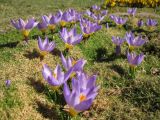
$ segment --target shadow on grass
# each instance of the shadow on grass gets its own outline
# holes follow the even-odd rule
[[[61,56],[61,51],[59,49],[55,48],[54,49],[51,53],[52,55],[57,56]]]
[[[37,91],[35,92],[42,93],[45,91],[45,85],[40,81],[35,81],[35,79],[31,77],[29,79],[28,77],[29,83],[28,84],[32,86],[33,86],[33,88]]]
[[[37,111],[42,114],[43,117],[51,120],[59,120],[60,118],[60,117],[57,112],[56,110],[55,112],[55,108],[43,103],[39,101],[36,101],[36,102],[38,106]]]
[[[125,77],[128,76],[128,75],[124,68],[123,68],[119,65],[114,64],[110,66],[111,69],[118,73],[121,77]]]
[[[116,56],[116,54],[115,53],[109,54],[108,54],[106,49],[104,48],[99,48],[97,49],[96,50],[96,55],[94,59],[95,61],[100,62],[106,62],[115,61],[113,60],[118,59],[123,58],[123,59],[127,57],[124,55]]]
[[[33,49],[32,53],[31,51],[26,51],[25,55],[24,53],[23,55],[27,58],[31,60],[36,58],[41,57],[39,53],[36,49]]]
[[[19,41],[15,42],[11,42],[4,44],[0,44],[0,49],[2,48],[9,47],[7,48],[12,48],[16,47],[19,42]]]

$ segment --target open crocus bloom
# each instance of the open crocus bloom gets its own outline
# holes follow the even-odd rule
[[[133,33],[131,32],[127,33],[126,32],[126,37],[125,37],[128,44],[130,48],[130,49],[134,49],[134,47],[138,47],[143,45],[145,42],[145,40],[140,36],[135,37]]]
[[[69,70],[70,69],[73,67],[73,71],[75,72],[82,71],[84,66],[86,62],[86,60],[81,59],[77,61],[76,61],[73,59],[69,57],[67,58],[64,57],[62,53],[61,54],[61,60],[63,65],[65,69],[65,70]]]
[[[43,15],[42,17],[45,21],[47,24],[48,28],[52,31],[56,28],[56,24],[58,24],[61,19],[61,15],[60,17],[59,13],[58,13],[55,15],[50,14],[49,16]]]
[[[83,79],[81,75],[80,75],[78,79],[76,80],[77,79],[72,79],[72,91],[70,91],[69,87],[66,82],[64,85],[63,92],[65,98],[66,104],[67,102],[67,107],[65,107],[65,110],[69,112],[72,116],[76,116],[78,113],[86,110],[89,109],[92,104],[93,100],[94,100],[98,93],[97,92],[98,88],[95,84],[96,77],[94,76],[90,78],[87,78],[87,79],[83,76],[84,77]]]
[[[72,15],[71,17],[71,12],[69,11],[65,11],[64,13],[60,10],[59,9],[59,13],[61,16],[60,25],[63,27],[65,27],[67,23],[72,21],[73,17]]]
[[[43,42],[42,40],[39,36],[38,38],[38,44],[40,51],[43,56],[47,54],[49,52],[53,51],[53,50],[55,47],[56,46],[54,42],[52,41],[53,42],[49,42],[49,38],[48,40],[47,36]]]
[[[69,9],[68,12],[70,14],[71,18],[70,22],[73,23],[77,23],[75,22],[79,21],[80,17],[81,19],[81,14],[80,14],[76,11],[73,9]]]
[[[25,21],[20,18],[18,21],[11,20],[12,25],[18,30],[22,32],[23,36],[24,36],[26,41],[27,41],[29,34],[30,31],[36,26],[37,26],[38,22],[37,22],[32,18],[26,21]]]
[[[47,24],[45,19],[44,18],[43,16],[41,20],[42,20],[42,21],[38,23],[37,28],[43,33],[45,33],[47,29],[48,24]]]
[[[127,58],[130,65],[134,67],[139,65],[143,60],[144,58],[144,54],[142,53],[138,55],[135,54],[137,53],[132,52],[134,53],[129,53],[128,51],[127,56]]]
[[[127,22],[127,18],[117,17],[119,16],[113,16],[113,19],[116,24],[121,26],[125,24]]]
[[[76,28],[73,28],[68,32],[66,28],[63,28],[61,32],[60,31],[60,35],[65,44],[66,49],[70,49],[74,47],[72,46],[75,45],[81,42],[82,38],[82,34],[77,34]]]
[[[52,86],[60,86],[64,83],[69,79],[71,72],[72,74],[72,69],[69,70],[65,73],[64,73],[59,65],[57,65],[53,73],[52,70],[45,64],[43,65],[42,74],[43,76],[46,81]]]
[[[152,19],[148,19],[146,23],[148,25],[146,26],[152,27],[156,26],[158,24],[156,20]]]
[[[95,32],[101,29],[103,27],[97,24],[99,23],[93,23],[86,19],[81,19],[80,24],[81,29],[83,33],[83,37],[86,38],[88,37]]]
[[[113,35],[112,40],[112,41],[116,46],[116,55],[120,55],[121,53],[121,46],[125,40],[126,39],[123,39],[119,37],[114,37]]]
[[[135,16],[137,8],[129,8],[127,12],[128,12],[129,15]]]

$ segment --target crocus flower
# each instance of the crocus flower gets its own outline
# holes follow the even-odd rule
[[[37,27],[44,35],[45,31],[46,33],[47,27],[48,26],[45,19],[43,18],[45,17],[42,17],[42,21],[38,23]]]
[[[125,37],[131,51],[132,49],[133,51],[134,47],[137,47],[142,46],[145,42],[145,40],[140,36],[135,37],[133,33],[131,32],[128,33],[127,32]]]
[[[81,29],[83,33],[83,37],[86,38],[87,38],[92,34],[97,31],[101,29],[102,26],[98,25],[98,23],[93,23],[86,19],[81,19],[80,24]]]
[[[110,19],[114,21],[114,19],[117,17],[114,15],[110,15]]]
[[[73,24],[77,22],[77,20],[78,22],[81,17],[81,14],[76,11],[73,9],[69,9],[68,11],[71,17],[71,21],[69,21]]]
[[[77,61],[76,61],[72,58],[71,57],[65,58],[61,52],[61,60],[63,65],[65,69],[65,70],[69,70],[70,69],[73,67],[73,71],[77,72],[78,71],[82,71],[84,66],[86,62],[86,60],[81,59]]]
[[[95,84],[96,77],[94,76],[90,78],[86,79],[81,76],[79,76],[78,80],[73,78],[72,81],[72,91],[70,90],[68,85],[67,84],[67,83],[64,84],[63,91],[64,97],[67,104],[67,107],[65,107],[65,110],[69,112],[72,116],[76,116],[78,113],[86,110],[89,109],[92,104],[93,100],[94,100],[98,93],[97,92],[98,88]]]
[[[65,27],[67,23],[72,21],[72,17],[70,13],[71,12],[65,11],[64,13],[61,11],[58,12],[61,14],[61,18],[60,23],[61,27]]]
[[[137,8],[129,8],[128,10],[128,14],[134,16],[135,16]]]
[[[82,34],[77,34],[76,28],[73,28],[68,32],[66,28],[63,28],[61,32],[60,31],[60,35],[62,39],[65,44],[66,49],[70,49],[74,47],[73,46],[81,42],[82,38]]]
[[[121,46],[125,40],[126,39],[123,39],[119,37],[114,37],[113,35],[112,40],[112,41],[116,46],[116,55],[120,55],[121,53]]]
[[[70,69],[65,73],[64,73],[59,65],[57,65],[53,73],[52,70],[45,64],[43,65],[42,74],[44,78],[51,86],[56,86],[54,87],[59,86],[60,86],[66,82],[69,78],[71,73],[72,73],[72,69]]]
[[[156,26],[158,24],[156,20],[152,19],[148,19],[146,23],[148,25],[146,26],[152,27]]]
[[[21,31],[24,37],[26,42],[28,42],[28,37],[31,30],[36,26],[37,26],[38,22],[37,22],[32,18],[26,21],[25,21],[20,18],[18,21],[11,20],[12,25],[18,30]]]
[[[142,19],[140,19],[137,24],[138,27],[142,27],[144,23]]]
[[[114,16],[113,19],[116,24],[120,26],[124,25],[127,21],[127,18],[117,17],[119,16]]]
[[[5,83],[6,87],[9,87],[11,83],[11,81],[10,80],[6,80]]]
[[[50,14],[49,16],[43,15],[42,17],[44,21],[45,19],[45,23],[46,22],[48,27],[51,31],[52,32],[55,30],[56,26],[60,21],[61,19],[61,15],[58,13],[55,15]]]
[[[91,8],[92,11],[99,11],[100,9],[100,7],[96,5],[93,5]]]
[[[53,51],[53,50],[55,47],[55,43],[53,41],[51,42],[50,43],[48,38],[47,36],[43,42],[42,40],[39,36],[38,39],[38,44],[40,51],[43,56],[47,54],[49,52]]]
[[[142,53],[138,55],[135,54],[137,53],[132,52],[134,53],[129,53],[128,51],[127,57],[128,63],[129,61],[130,66],[134,67],[139,65],[143,60],[144,58],[144,54]]]

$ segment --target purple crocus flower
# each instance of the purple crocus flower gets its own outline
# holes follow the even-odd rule
[[[67,70],[68,70],[72,68],[73,66],[73,71],[76,72],[82,71],[84,66],[86,62],[86,60],[81,59],[77,61],[76,62],[73,58],[67,57],[69,58],[65,58],[61,52],[61,60],[63,65],[66,71]]]
[[[72,72],[72,68],[70,69],[65,73],[64,73],[59,65],[57,65],[53,73],[52,70],[45,64],[43,65],[42,74],[44,78],[50,85],[55,86],[60,86],[66,82],[69,78]]]
[[[92,76],[92,77],[86,79],[84,75],[79,75],[77,79],[72,78],[72,91],[70,90],[68,85],[67,84],[66,82],[64,85],[63,92],[65,100],[67,104],[67,107],[65,107],[65,110],[69,112],[72,116],[76,116],[78,113],[86,110],[89,109],[92,104],[93,100],[94,100],[98,93],[97,92],[98,88],[95,84],[96,76]]]
[[[92,11],[99,11],[100,9],[100,7],[96,5],[93,5],[91,8]]]
[[[142,27],[144,23],[142,19],[140,19],[137,24],[138,27]]]
[[[72,46],[75,45],[81,42],[82,38],[82,34],[77,34],[76,28],[73,28],[68,32],[66,28],[63,28],[61,32],[60,31],[60,35],[65,44],[66,49],[70,49],[74,47]]]
[[[134,16],[135,16],[137,8],[129,8],[128,10],[128,14]]]
[[[143,45],[145,42],[145,40],[140,36],[135,37],[133,33],[131,32],[128,33],[127,32],[125,38],[130,48],[130,50],[134,49],[134,47],[138,47]]]
[[[117,17],[114,15],[110,15],[110,19],[114,21],[114,19]]]
[[[52,32],[55,30],[56,26],[60,21],[61,19],[61,15],[60,17],[59,13],[58,13],[55,15],[50,14],[49,16],[43,15],[42,18],[46,23],[48,27],[51,31]]]
[[[12,25],[18,30],[22,32],[22,33],[25,38],[26,42],[28,42],[28,37],[31,30],[36,26],[37,26],[38,22],[35,21],[34,18],[28,19],[30,20],[25,21],[20,18],[18,21],[11,20]]]
[[[38,23],[37,28],[43,33],[45,33],[47,29],[48,24],[47,24],[45,19],[43,18],[45,17],[42,17],[42,21]]]
[[[152,19],[148,19],[146,23],[148,25],[146,26],[152,27],[156,26],[158,24],[156,20]]]
[[[44,56],[45,55],[49,52],[53,51],[53,50],[55,47],[56,46],[54,42],[52,41],[53,42],[49,42],[49,40],[47,36],[43,42],[42,41],[42,40],[39,36],[38,38],[38,45],[42,55]]]
[[[76,11],[73,9],[69,9],[68,11],[71,17],[71,21],[69,21],[73,24],[77,22],[77,20],[78,22],[81,17],[81,14],[80,14]]]
[[[88,38],[90,35],[99,30],[103,27],[97,24],[99,23],[93,23],[86,19],[81,19],[80,24],[81,29],[83,33],[83,37],[86,38]]]
[[[112,41],[116,46],[116,55],[120,55],[121,53],[121,46],[125,40],[126,39],[123,39],[119,37],[114,37],[113,35],[112,40]]]
[[[138,55],[135,54],[137,53],[132,52],[134,53],[129,53],[128,51],[127,56],[127,58],[130,65],[134,67],[139,65],[143,60],[144,58],[144,54],[142,53]]]
[[[127,18],[117,17],[119,16],[113,16],[113,19],[116,24],[121,26],[125,24],[127,22]]]
[[[64,13],[61,11],[58,12],[61,14],[61,19],[60,23],[61,27],[65,27],[67,23],[72,21],[73,17],[73,15],[72,17],[70,11],[65,11]]]
[[[9,87],[11,83],[11,81],[10,80],[6,80],[5,83],[6,87]]]

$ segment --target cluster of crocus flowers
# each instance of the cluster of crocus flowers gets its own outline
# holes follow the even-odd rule
[[[52,51],[54,50],[52,49],[54,49],[56,45],[55,46],[55,42],[51,41],[50,43],[48,37],[47,36],[43,42],[42,40],[39,36],[38,39],[38,45],[40,52],[41,55],[44,56],[48,53]]]
[[[129,8],[127,12],[128,12],[129,15],[134,17],[136,13],[137,9],[138,8]]]
[[[96,75],[89,77],[84,73],[79,73],[77,76],[77,78],[73,78],[72,81],[72,89],[71,91],[69,87],[66,82],[64,85],[63,90],[64,97],[67,104],[64,109],[65,110],[71,114],[72,116],[76,116],[78,113],[86,110],[90,108],[92,104],[93,100],[94,100],[98,93],[97,92],[99,88],[100,87],[96,85]]]
[[[60,35],[62,39],[65,44],[66,51],[67,50],[72,49],[74,45],[75,45],[81,42],[83,38],[82,35],[83,34],[77,34],[76,28],[75,27],[73,28],[69,31],[68,32],[66,28],[64,28],[60,31]]]
[[[129,50],[132,51],[135,47],[139,47],[143,45],[146,41],[141,37],[143,36],[137,36],[136,38],[132,32],[127,33],[129,32],[127,32],[125,37],[126,41],[127,42],[129,46]]]
[[[116,48],[115,52],[117,56],[121,54],[121,45],[124,43],[125,39],[124,38],[116,37],[113,36],[112,38],[112,42],[116,45]]]
[[[86,19],[81,19],[80,24],[81,29],[83,34],[83,38],[87,38],[91,35],[97,31],[101,29],[102,26],[98,25],[98,23],[93,23],[90,21]]]
[[[142,53],[138,55],[137,56],[135,52],[129,53],[128,51],[127,55],[127,59],[130,66],[130,73],[132,78],[135,78],[135,74],[136,66],[138,66],[138,65],[142,63],[140,62],[142,62],[144,58],[144,54]]]
[[[93,12],[92,10],[90,11],[91,10],[86,10],[86,14],[90,17],[96,22],[99,24],[101,23],[101,22],[106,16],[108,12],[107,10],[102,10],[102,12],[99,8],[99,11],[98,9],[97,12]],[[96,11],[96,10],[93,10],[95,11]]]
[[[18,21],[11,20],[12,25],[18,30],[23,33],[22,34],[24,37],[24,39],[27,43],[28,41],[28,37],[31,30],[36,26],[37,26],[38,22],[36,22],[34,18],[28,19],[30,20],[24,21],[24,20],[20,18]]]

